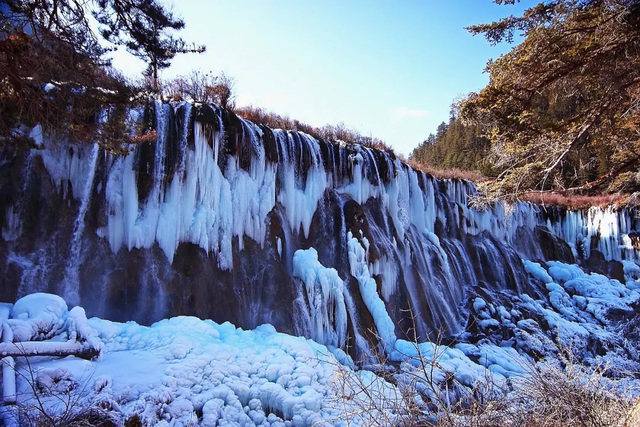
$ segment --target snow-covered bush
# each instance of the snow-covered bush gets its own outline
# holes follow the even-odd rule
[[[40,293],[35,293],[26,296],[17,301],[13,306],[11,313],[11,318],[7,321],[13,330],[14,341],[19,342],[33,340],[41,340],[48,339],[58,334],[64,330],[65,326],[65,319],[68,314],[68,310],[66,302],[60,297],[56,295]]]
[[[514,390],[509,397],[505,415],[515,425],[556,426],[571,427],[575,426],[594,427],[606,426],[617,427],[640,425],[640,401],[638,397],[638,390],[625,381],[609,379],[611,368],[606,362],[598,363],[593,366],[587,366],[576,360],[570,350],[564,349],[557,359],[527,366],[527,374],[514,382]]]
[[[449,371],[449,348],[433,344],[433,351],[424,351],[424,344],[407,343],[405,359],[400,365],[381,359],[375,375],[369,370],[353,371],[345,368],[336,370],[332,389],[337,399],[335,406],[345,408],[340,419],[354,425],[383,426],[486,427],[490,426],[573,427],[628,427],[640,425],[640,391],[634,381],[613,379],[614,373],[606,362],[598,362],[588,366],[577,359],[569,348],[563,347],[557,358],[535,363],[522,358],[518,360],[523,374],[506,380],[486,369],[484,377],[476,375],[472,383],[460,381],[460,375]],[[411,345],[416,351],[410,352]]]
[[[15,372],[21,381],[27,384],[28,392],[24,392],[16,405],[3,406],[0,410],[0,417],[5,425],[11,427],[15,426],[28,427],[88,427],[92,426],[109,427],[121,425],[120,414],[105,405],[98,394],[94,394],[90,386],[91,376],[76,379],[66,368],[36,369],[26,360],[26,367]]]

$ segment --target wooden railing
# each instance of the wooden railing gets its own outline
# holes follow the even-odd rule
[[[98,350],[81,342],[73,341],[62,342],[40,341],[13,342],[13,331],[6,321],[2,323],[2,341],[0,344],[0,363],[2,364],[3,382],[3,404],[8,405],[15,404],[17,400],[16,389],[16,376],[15,357],[34,357],[39,356],[60,357],[73,356],[89,360],[96,358],[99,354]]]

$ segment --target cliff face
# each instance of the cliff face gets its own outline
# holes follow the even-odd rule
[[[73,304],[83,304],[90,316],[150,323],[168,316],[193,315],[221,322],[228,320],[245,329],[271,322],[279,331],[311,337],[320,342],[367,352],[375,343],[385,344],[405,335],[413,325],[420,340],[440,332],[453,337],[468,328],[472,304],[477,296],[507,304],[512,295],[540,295],[540,283],[528,276],[521,259],[536,261],[560,260],[624,280],[623,262],[639,260],[634,244],[638,222],[635,212],[594,209],[572,212],[518,203],[506,212],[502,204],[482,212],[467,208],[467,199],[476,192],[471,182],[439,180],[414,170],[387,153],[358,146],[344,146],[316,140],[308,135],[256,126],[216,107],[159,104],[153,105],[158,141],[132,146],[129,156],[113,156],[94,145],[45,142],[43,150],[3,151],[0,187],[0,218],[3,228],[0,243],[0,297],[7,302],[37,290],[57,293]]]

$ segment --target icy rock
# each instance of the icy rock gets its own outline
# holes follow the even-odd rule
[[[217,426],[223,409],[225,405],[225,403],[222,399],[216,398],[206,402],[202,408],[203,416],[201,424],[202,426],[213,427]]]
[[[636,280],[640,279],[640,266],[635,262],[627,260],[622,260],[623,268],[624,273],[627,279],[631,279]]]
[[[546,270],[538,263],[526,260],[523,260],[524,267],[527,272],[536,279],[546,284],[547,284],[553,281],[552,277],[548,274]]]
[[[103,343],[99,338],[96,330],[89,326],[84,308],[77,306],[70,310],[67,319],[67,328],[69,340],[76,341],[83,341],[90,347],[96,349],[97,351],[101,351],[103,347]]]
[[[57,368],[53,369],[43,369],[39,371],[36,376],[36,386],[40,392],[47,396],[62,396],[68,393],[75,388],[77,385],[73,378],[72,374],[66,368]]]
[[[172,418],[179,419],[187,419],[194,415],[194,411],[193,404],[188,400],[182,397],[179,397],[171,402],[168,408],[168,412]]]
[[[68,313],[66,302],[60,296],[43,293],[34,293],[26,296],[18,300],[13,306],[11,313],[11,317],[8,322],[14,332],[14,342],[24,341],[48,339],[62,332],[65,327],[65,323]]]
[[[484,310],[487,306],[487,304],[484,299],[483,299],[479,297],[476,297],[473,303],[473,308],[476,313],[478,313],[482,310]]]
[[[577,266],[554,261],[547,262],[549,275],[554,279],[552,280],[560,283],[565,282],[578,277],[584,276],[584,272]]]

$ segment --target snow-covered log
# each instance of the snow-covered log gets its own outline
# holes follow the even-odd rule
[[[13,356],[46,356],[63,357],[71,355],[77,357],[90,360],[98,356],[99,352],[97,349],[74,342],[18,342],[14,343],[0,343],[0,357]]]

